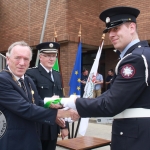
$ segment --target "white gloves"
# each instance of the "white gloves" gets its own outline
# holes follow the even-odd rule
[[[62,98],[61,100],[61,104],[67,109],[71,108],[75,110],[76,110],[75,99],[78,97],[76,95],[72,95],[68,98]]]

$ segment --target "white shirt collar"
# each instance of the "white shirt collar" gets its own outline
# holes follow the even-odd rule
[[[11,70],[9,66],[8,67],[9,71],[13,74],[17,81],[20,79],[20,77],[19,77],[15,75],[14,74]],[[24,74],[21,78],[24,79]]]
[[[134,40],[127,45],[121,53],[120,56],[120,58],[124,58],[123,57],[129,48],[135,44],[141,41],[138,39],[136,39]]]

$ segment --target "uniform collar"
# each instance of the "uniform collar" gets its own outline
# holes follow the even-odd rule
[[[40,65],[44,68],[47,73],[49,73],[51,71],[52,73],[52,69],[49,70],[45,67],[43,67],[45,66],[40,63]]]
[[[121,51],[120,58],[124,58],[123,57],[129,48],[136,44],[137,43],[141,41],[139,39],[135,39],[137,40],[134,40],[128,44],[122,52]]]

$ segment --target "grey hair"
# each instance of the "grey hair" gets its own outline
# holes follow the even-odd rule
[[[6,54],[7,57],[10,57],[12,50],[15,46],[19,45],[20,46],[24,46],[29,48],[31,52],[31,55],[30,60],[32,60],[32,54],[33,56],[32,51],[31,47],[25,42],[23,41],[17,41],[19,42],[16,42],[10,45]]]

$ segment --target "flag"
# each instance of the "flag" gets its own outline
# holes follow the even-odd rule
[[[100,46],[98,51],[92,67],[89,75],[84,89],[84,93],[83,98],[93,98],[94,82],[96,80],[96,76],[99,64],[99,60],[100,58],[103,45],[104,41],[103,40],[101,47]],[[88,126],[89,118],[81,118],[81,121],[79,130],[79,134],[83,135],[84,136]]]
[[[57,58],[53,67],[54,70],[59,71],[59,69],[58,58]]]
[[[69,95],[75,95],[80,96],[81,94],[81,81],[80,83],[81,79],[81,60],[82,54],[81,56],[82,52],[81,54],[82,48],[82,46],[81,41],[78,46],[77,54],[76,55],[76,59],[74,65],[74,66],[70,80],[69,87],[70,85],[70,90]]]

